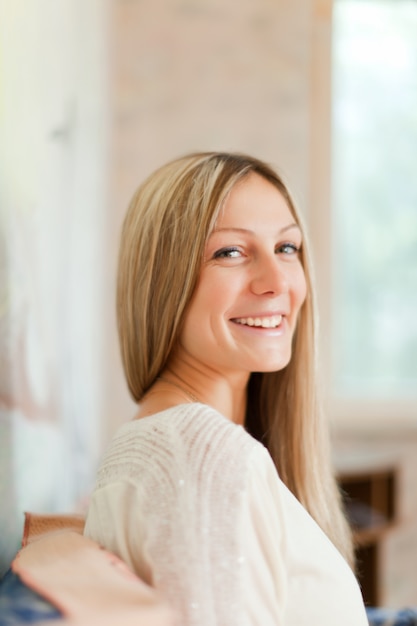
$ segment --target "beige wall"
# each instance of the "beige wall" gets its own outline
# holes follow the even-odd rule
[[[246,151],[267,160],[280,169],[306,214],[310,213],[315,203],[327,203],[327,187],[317,184],[317,174],[327,182],[329,127],[328,75],[331,1],[293,0],[284,3],[266,0],[131,0],[112,3],[111,28],[111,71],[110,84],[112,119],[112,136],[110,174],[110,224],[108,245],[110,264],[107,316],[109,354],[106,414],[109,435],[119,423],[130,416],[135,407],[129,402],[121,372],[114,321],[113,292],[117,239],[126,205],[136,186],[151,171],[165,161],[187,151],[208,149]]]

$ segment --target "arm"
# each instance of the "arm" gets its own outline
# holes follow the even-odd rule
[[[120,481],[94,493],[86,525],[86,533],[116,553],[146,582],[155,586],[181,616],[180,625],[188,626],[261,624],[265,626],[279,626],[284,623],[283,612],[286,594],[285,565],[281,556],[283,539],[280,498],[275,469],[266,451],[260,446],[245,452],[239,445],[233,454],[226,444],[225,454],[208,455],[196,465],[191,461],[185,475],[184,469],[177,475],[173,468],[161,477],[155,476],[144,489]]]

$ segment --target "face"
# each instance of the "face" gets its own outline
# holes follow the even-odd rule
[[[247,376],[252,372],[276,371],[286,366],[291,358],[291,345],[298,314],[306,295],[306,280],[299,256],[302,239],[301,232],[282,194],[269,182],[257,174],[253,173],[235,185],[227,199],[206,245],[204,259],[198,283],[185,317],[178,354],[196,366],[224,375],[241,372]]]

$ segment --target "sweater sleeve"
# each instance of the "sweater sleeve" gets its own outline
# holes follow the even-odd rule
[[[288,590],[286,556],[286,534],[285,511],[283,506],[279,480],[272,460],[266,450],[260,446],[254,452],[248,477],[247,495],[242,512],[242,534],[241,545],[245,552],[245,566],[243,576],[243,596],[250,625],[261,624],[263,626],[282,626],[285,622],[285,610],[287,602]]]
[[[269,452],[244,431],[206,405],[190,404],[172,408],[160,414],[132,422],[122,427],[105,456],[97,477],[96,488],[91,499],[85,530],[86,534],[120,557],[147,583],[154,586],[178,615],[178,626],[296,626],[308,625],[333,626],[336,620],[340,626],[365,625],[367,620],[357,581],[343,558],[307,512],[279,478]]]
[[[147,454],[146,471],[140,480],[136,472],[130,471],[128,477],[102,485],[93,493],[86,525],[86,534],[116,553],[146,582],[156,587],[176,611],[180,626],[280,626],[284,624],[284,607],[286,599],[285,555],[280,553],[284,544],[279,490],[275,468],[266,450],[241,430],[223,421],[216,423],[206,439],[200,440],[201,430],[196,422],[194,433],[187,429],[191,444],[172,441],[165,451],[163,440],[158,440],[158,454],[151,463]],[[140,456],[137,450],[134,456],[137,463]],[[181,439],[181,428],[175,429]],[[169,453],[171,448],[175,449],[175,455]]]

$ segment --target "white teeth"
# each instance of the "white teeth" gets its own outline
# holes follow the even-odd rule
[[[276,315],[274,316],[261,318],[259,317],[251,318],[253,317],[243,318],[239,318],[235,319],[235,322],[244,325],[259,327],[266,328],[275,328],[279,326],[282,320],[282,315]]]

